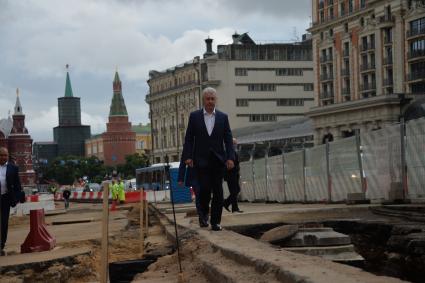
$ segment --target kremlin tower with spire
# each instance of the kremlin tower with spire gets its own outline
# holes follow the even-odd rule
[[[57,145],[57,155],[60,156],[72,155],[77,156],[85,156],[85,140],[91,137],[91,133],[90,126],[81,124],[81,117],[80,98],[73,96],[73,93],[68,70],[66,76],[66,80],[65,93],[64,97],[59,97],[58,99],[59,125],[54,128],[54,141]]]
[[[19,89],[17,89],[16,96],[16,100],[13,117],[11,118],[0,120],[0,146],[4,146],[8,148],[10,159],[13,162],[19,167],[19,173],[22,186],[35,186],[35,174],[32,163],[32,139],[28,132],[27,128],[25,126],[25,118],[19,96]]]
[[[113,95],[107,125],[107,131],[102,134],[104,155],[104,163],[107,165],[114,166],[120,164],[125,164],[125,156],[133,154],[136,152],[135,144],[136,140],[136,134],[132,129],[131,123],[129,121],[128,115],[122,92],[121,82],[117,71],[116,70],[113,85]]]

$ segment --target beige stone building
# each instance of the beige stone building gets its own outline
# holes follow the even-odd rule
[[[208,86],[214,87],[217,91],[218,97],[217,108],[229,115],[229,121],[232,129],[284,120],[302,116],[314,104],[313,93],[313,74],[311,40],[307,39],[300,43],[274,44],[257,44],[246,34],[239,35],[235,33],[232,44],[218,46],[217,53],[212,52],[212,39],[206,39],[206,51],[202,59],[196,57],[191,61],[161,72],[155,71],[150,71],[148,83],[151,91],[146,97],[146,101],[150,106],[150,115],[152,126],[153,150],[153,162],[163,162],[165,155],[169,155],[170,161],[178,161],[184,141],[185,130],[189,113],[202,107],[200,94],[202,89]]]
[[[379,128],[386,124],[398,121],[407,101],[411,101],[425,94],[425,1],[389,0],[312,0],[313,23],[309,31],[312,32],[315,76],[315,105],[308,114],[314,120],[315,134],[315,143],[323,143],[326,138],[337,139],[352,135],[355,130],[365,131]]]
[[[149,94],[146,95],[146,101],[149,105],[150,109],[150,118],[152,130],[152,142],[153,148],[151,152],[151,161],[154,163],[164,162],[167,154],[170,162],[179,160],[184,140],[185,130],[190,112],[200,108],[200,58],[196,56],[193,60],[163,71],[150,71],[148,83],[149,87]]]

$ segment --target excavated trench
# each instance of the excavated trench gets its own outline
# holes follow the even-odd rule
[[[345,261],[336,261],[361,268],[376,275],[382,275],[394,277],[413,282],[422,282],[425,277],[425,223],[403,223],[397,222],[393,224],[389,222],[360,220],[334,220],[320,221],[312,223],[300,223],[298,227],[317,227],[332,228],[335,232],[344,234],[349,236],[355,252],[361,256],[365,260]],[[258,225],[236,226],[226,228],[243,235],[259,240],[264,233],[272,229],[280,226],[295,223],[272,223]],[[286,248],[290,240],[285,240],[278,243],[274,243],[274,246],[281,248]]]

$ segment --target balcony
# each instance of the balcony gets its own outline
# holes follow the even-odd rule
[[[418,80],[425,80],[425,70],[421,70],[419,71],[415,71],[408,74],[408,81],[410,82]]]
[[[350,54],[349,49],[345,49],[344,51],[343,49],[343,57],[349,57]]]
[[[370,83],[367,83],[360,86],[360,88],[361,92],[374,91],[376,90],[376,83],[374,82]]]
[[[350,96],[351,92],[350,88],[342,88],[341,92],[342,96]]]
[[[386,57],[385,59],[384,57],[383,64],[386,65],[391,65],[393,64],[393,60],[392,57]]]
[[[423,57],[425,56],[425,49],[421,49],[419,50],[415,50],[408,52],[408,54],[407,55],[409,60],[418,58]]]
[[[319,98],[320,96],[320,99],[324,100],[328,99],[332,99],[334,98],[334,94],[333,91],[323,91],[322,93],[321,91]]]
[[[384,87],[388,87],[393,85],[393,79],[391,78],[388,78],[384,79],[383,85]]]
[[[410,30],[407,31],[407,38],[410,39],[410,38],[422,35],[425,35],[425,27],[421,28],[418,28]]]
[[[348,69],[342,69],[341,72],[341,76],[349,76],[350,74],[350,70]]]
[[[332,55],[328,55],[326,56],[322,56],[320,57],[320,61],[321,63],[332,62],[333,58],[333,57]]]
[[[360,70],[362,71],[360,72],[374,71],[375,69],[375,63],[370,62],[366,64],[362,64]]]
[[[378,18],[378,23],[382,25],[393,25],[395,21],[395,17],[392,15],[383,15]]]
[[[320,81],[326,81],[333,80],[333,74],[331,73],[323,73],[325,74],[321,74],[320,77]]]
[[[371,50],[374,50],[375,48],[375,44],[371,42],[370,42],[366,44],[362,44],[361,47],[361,51],[363,52]]]

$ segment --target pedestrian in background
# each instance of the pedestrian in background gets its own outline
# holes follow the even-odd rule
[[[63,190],[63,197],[66,211],[69,207],[69,200],[71,192],[70,191],[68,188],[65,188],[64,192]]]
[[[234,168],[225,172],[224,179],[227,183],[230,195],[224,201],[223,206],[226,210],[230,212],[229,206],[232,205],[232,213],[236,212],[240,213],[244,212],[239,209],[237,201],[238,194],[240,193],[240,174],[239,157],[236,150],[237,144],[237,140],[233,137],[233,143],[235,150],[235,160],[234,164],[235,164]]]
[[[119,178],[117,184],[117,190],[119,203],[121,204],[125,203],[125,184],[123,180]]]
[[[21,186],[19,175],[19,171],[18,167],[11,162],[8,162],[9,158],[9,154],[8,149],[4,147],[0,147],[0,214],[1,212],[0,219],[0,236],[1,248],[0,255],[2,256],[6,255],[4,250],[7,238],[8,232],[8,224],[10,212],[10,208],[16,206],[18,202],[25,202],[25,198],[24,193]]]

